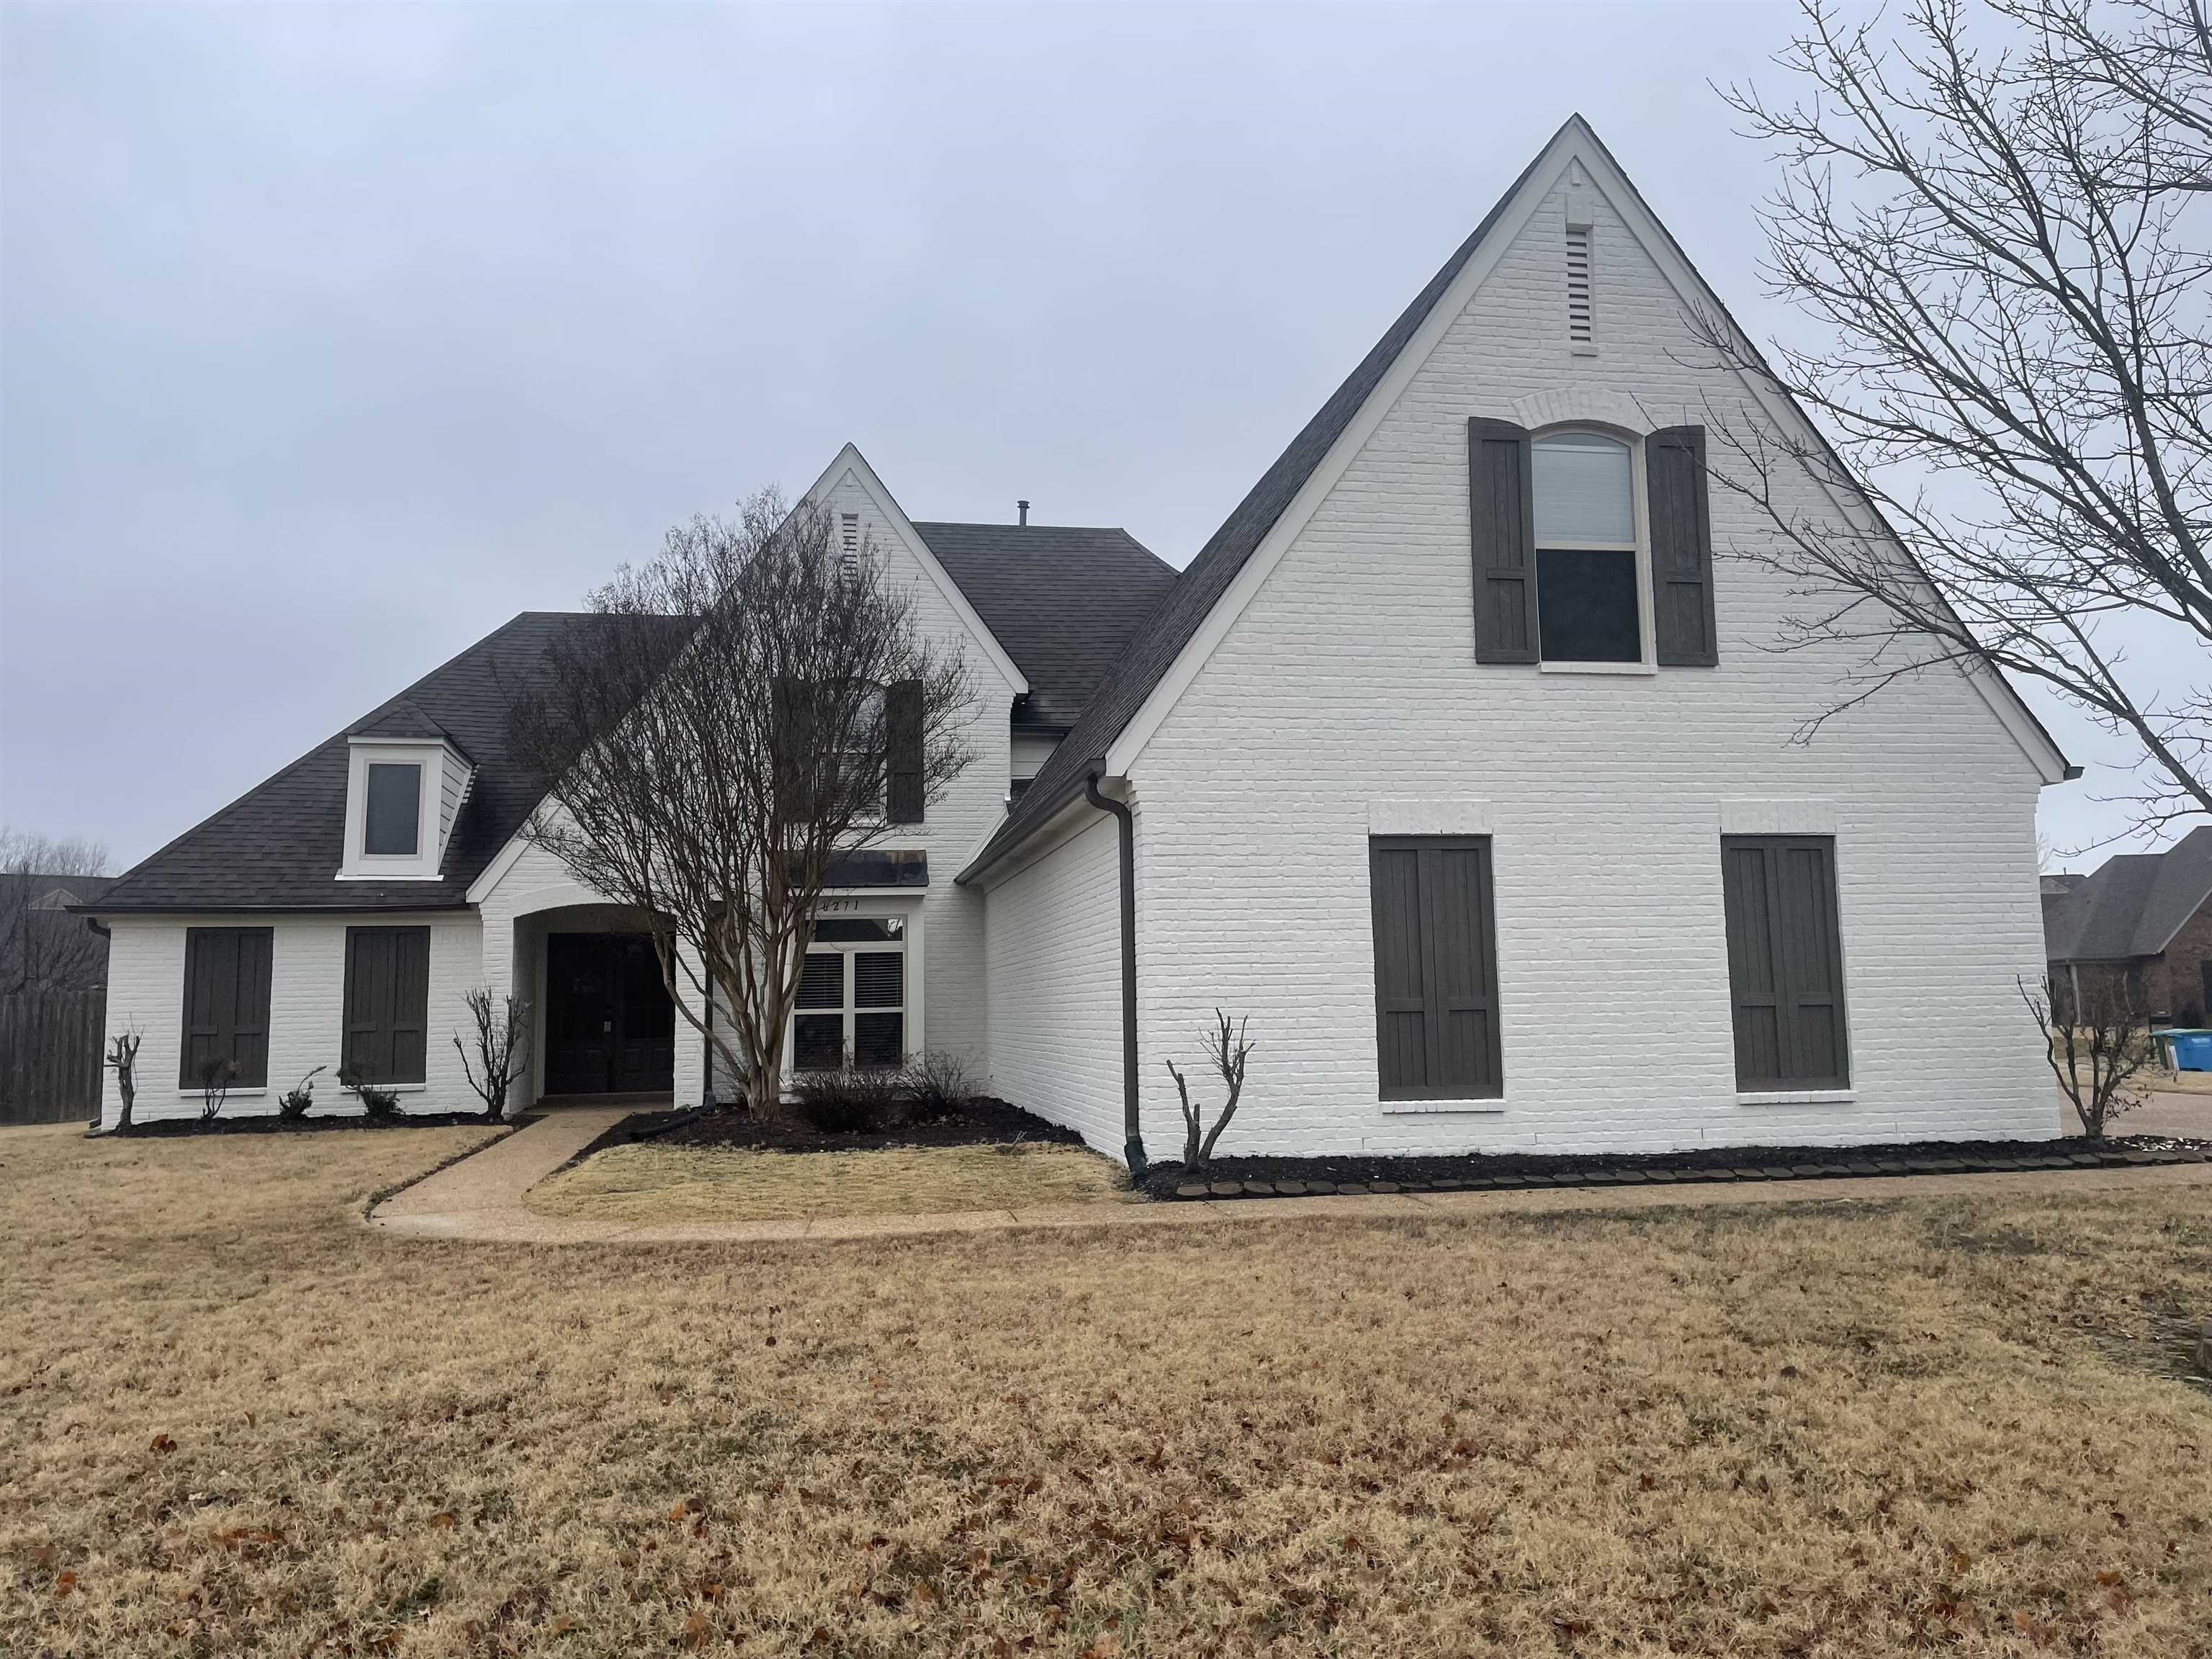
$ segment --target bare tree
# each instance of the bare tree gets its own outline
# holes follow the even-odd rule
[[[453,1043],[462,1060],[466,1080],[485,1105],[487,1119],[495,1122],[505,1117],[507,1092],[526,1068],[529,1004],[509,994],[495,1004],[489,987],[474,987],[465,993],[465,1002],[472,1019],[471,1045],[465,1045],[460,1031],[452,1033]]]
[[[100,844],[75,839],[56,839],[0,827],[0,992],[34,989],[73,991],[93,989],[102,982],[106,954],[103,941],[88,927],[88,921],[63,908],[65,884],[48,878],[101,876],[108,866],[107,853]]]
[[[2141,1001],[2125,972],[2098,972],[2061,994],[2047,977],[2037,987],[2020,981],[2020,990],[2044,1035],[2047,1060],[2062,1090],[2072,1104],[2087,1139],[2101,1139],[2112,1118],[2143,1103],[2147,1092],[2136,1079],[2152,1058],[2152,1044]]]
[[[1203,1133],[1203,1107],[1192,1103],[1186,1078],[1171,1060],[1165,1063],[1177,1087],[1186,1131],[1183,1165],[1188,1170],[1202,1171],[1209,1166],[1216,1143],[1237,1112],[1244,1085],[1248,1057],[1255,1045],[1244,1038],[1247,1020],[1236,1021],[1217,1007],[1214,1027],[1206,1034],[1208,1063],[1224,1083],[1228,1096],[1211,1130]]]
[[[750,1110],[771,1116],[780,1109],[785,1032],[822,892],[839,858],[880,843],[935,799],[973,758],[967,728],[979,710],[963,658],[921,637],[911,593],[888,582],[872,547],[845,548],[830,514],[809,501],[790,509],[772,489],[745,501],[735,523],[702,517],[670,531],[660,555],[591,596],[601,625],[578,629],[551,649],[545,671],[509,698],[513,747],[545,793],[526,833],[585,885],[641,914],[676,1006],[744,1085]]]
[[[116,1127],[119,1130],[131,1128],[135,1103],[137,1058],[143,1042],[143,1032],[134,1021],[125,1030],[112,1036],[104,1059],[104,1066],[116,1073],[120,1108]]]
[[[1859,665],[1828,716],[1901,678],[1944,664],[1980,665],[2044,684],[2127,743],[2138,759],[2134,822],[2153,829],[2212,805],[2212,340],[2204,193],[2212,190],[2212,36],[2199,0],[1910,0],[1896,38],[1844,21],[1826,0],[1801,0],[1805,27],[1777,63],[1808,88],[1793,100],[1738,86],[1728,101],[1778,153],[1785,179],[1765,211],[1771,288],[1814,319],[1825,343],[1760,354],[1715,314],[1696,319],[1704,343],[1754,381],[1796,398],[1822,430],[1815,435],[1758,416],[1720,422],[1712,477],[1760,507],[1772,531],[1760,557],[1793,577],[1803,609],[1787,621],[1784,645],[1844,640],[1860,648]],[[1804,469],[1839,499],[1873,508],[1858,524],[1840,523],[1802,489]]]

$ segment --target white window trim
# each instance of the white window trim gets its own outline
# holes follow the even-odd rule
[[[343,856],[336,878],[343,881],[436,881],[441,878],[441,812],[446,744],[434,738],[407,739],[351,740]],[[417,849],[413,854],[368,854],[365,850],[368,766],[412,763],[419,768]]]
[[[902,1063],[910,1063],[926,1050],[925,998],[925,932],[921,892],[903,892],[894,897],[883,896],[881,890],[825,892],[817,914],[817,920],[900,920],[902,923],[905,984]],[[794,1021],[803,1011],[794,1008],[786,1022],[783,1048],[783,1085],[788,1091],[795,1077]],[[822,941],[821,948],[850,951],[867,948],[866,942]]]
[[[1528,440],[1532,447],[1547,439],[1580,434],[1601,437],[1626,447],[1630,459],[1633,546],[1617,542],[1534,538],[1540,611],[1541,595],[1540,554],[1547,550],[1633,551],[1640,659],[1632,662],[1585,662],[1565,659],[1556,661],[1542,658],[1540,623],[1538,630],[1539,672],[1559,674],[1608,676],[1656,676],[1656,619],[1652,614],[1651,544],[1645,462],[1647,441],[1641,432],[1589,421],[1576,419],[1532,430]]]

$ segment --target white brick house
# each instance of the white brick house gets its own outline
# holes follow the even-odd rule
[[[1179,1144],[1168,1058],[1188,1063],[1216,1005],[1248,1017],[1256,1042],[1246,1107],[1224,1150],[1280,1152],[1577,1150],[2052,1134],[2057,1108],[2014,980],[2041,971],[2034,806],[2067,763],[2006,685],[1982,674],[1924,674],[1793,744],[1801,724],[1834,703],[1847,657],[1770,650],[1790,600],[1780,578],[1743,557],[1761,527],[1739,495],[1706,483],[1705,427],[1802,417],[1701,358],[1687,315],[1719,303],[1581,120],[1563,128],[1178,578],[1118,532],[913,523],[850,448],[815,486],[835,511],[852,514],[978,670],[980,763],[901,841],[897,881],[840,893],[836,918],[904,952],[901,1046],[963,1053],[1002,1095],[1121,1153],[1136,1129],[1157,1158]],[[465,1109],[445,1033],[466,984],[526,985],[559,1036],[547,961],[623,921],[513,839],[531,803],[507,798],[467,654],[118,881],[98,912],[113,931],[110,1021],[145,1031],[140,1115],[192,1108],[184,1066],[188,933],[266,927],[274,939],[266,1006],[254,1010],[270,1092],[337,1054],[355,933],[405,919],[429,929],[420,990],[428,1035],[419,1102]],[[429,880],[380,884],[360,869],[367,748],[415,742],[473,768]],[[625,1077],[690,1101],[708,1087],[696,1039]],[[540,1031],[527,1097],[572,1092],[579,1062]],[[519,617],[474,654],[526,653],[569,618]],[[1805,477],[1794,507],[1856,516]],[[444,808],[434,790],[420,800],[424,853]],[[258,970],[252,946],[216,957],[226,974]]]

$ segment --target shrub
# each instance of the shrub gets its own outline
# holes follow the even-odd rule
[[[381,1087],[353,1073],[341,1072],[338,1079],[341,1087],[355,1094],[368,1117],[376,1121],[398,1116],[399,1097],[397,1091]]]
[[[227,1098],[228,1091],[238,1072],[235,1063],[227,1057],[211,1057],[203,1061],[198,1068],[198,1075],[203,1095],[200,1121],[211,1124],[218,1115]]]
[[[888,1127],[896,1118],[906,1095],[906,1074],[896,1069],[860,1067],[847,1064],[837,1068],[799,1073],[793,1083],[800,1113],[813,1127],[825,1133],[860,1133]]]
[[[299,1120],[306,1117],[313,1104],[313,1079],[328,1068],[319,1066],[305,1074],[293,1088],[278,1097],[279,1116],[286,1120]]]
[[[974,1079],[966,1065],[958,1057],[941,1051],[927,1051],[917,1059],[904,1074],[904,1101],[909,1115],[915,1121],[938,1121],[957,1114],[976,1092]]]

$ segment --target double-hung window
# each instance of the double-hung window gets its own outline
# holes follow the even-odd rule
[[[817,921],[804,961],[792,1027],[792,1068],[800,1072],[836,1068],[847,1061],[861,1067],[890,1067],[903,1064],[907,1050],[905,926],[902,918],[829,918]]]
[[[1644,659],[1633,453],[1629,444],[1598,433],[1564,432],[1535,439],[1531,456],[1540,653],[1547,663],[1637,663]]]

